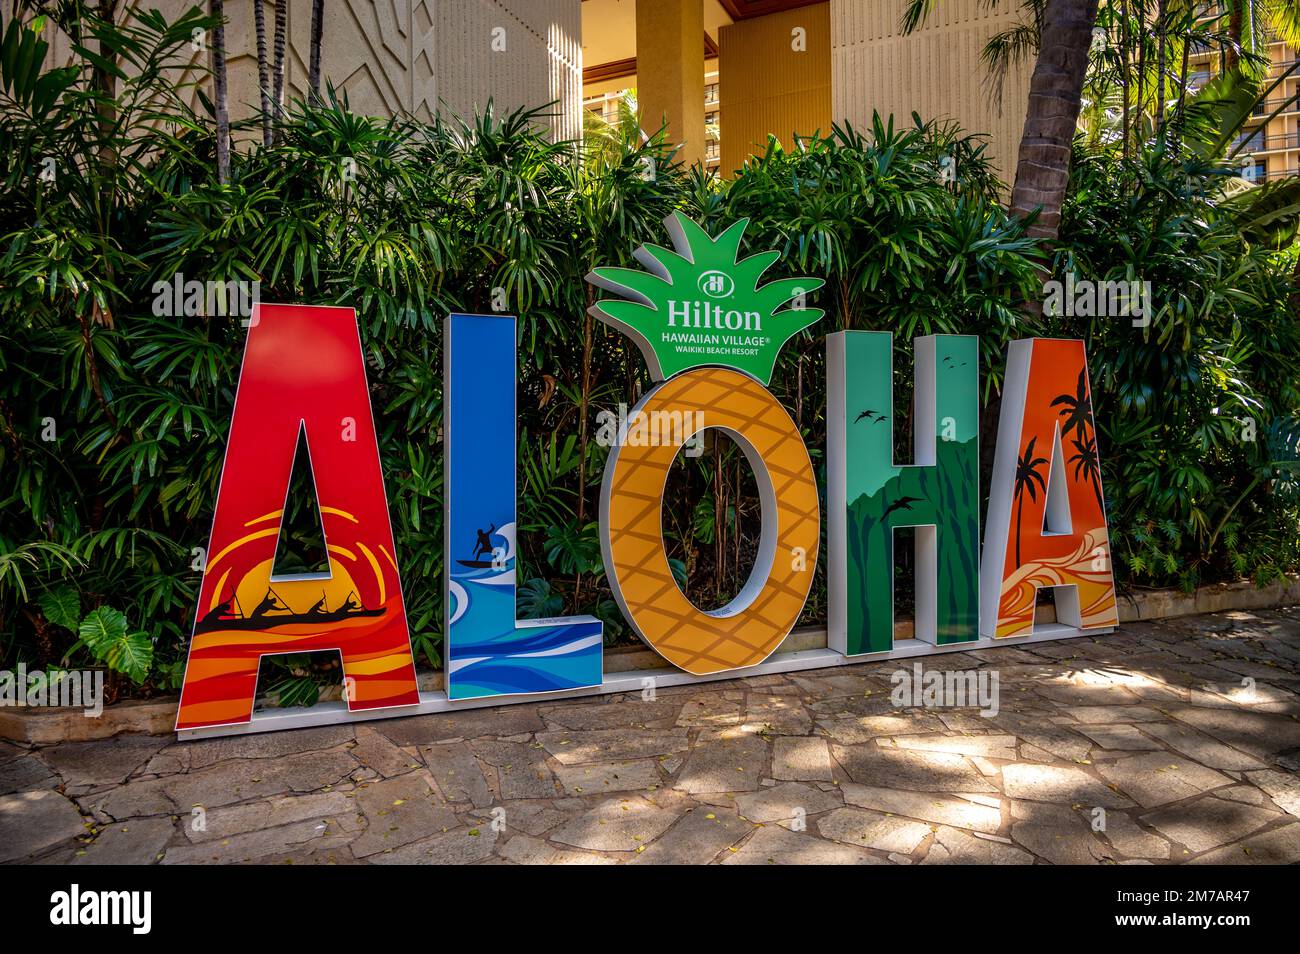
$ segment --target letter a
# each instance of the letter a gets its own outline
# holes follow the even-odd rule
[[[1027,636],[1033,632],[1038,589],[1053,586],[1058,624],[1084,630],[1108,630],[1118,624],[1109,539],[1085,351],[1082,340],[1022,339],[1010,344],[992,478],[981,574],[981,633],[986,636]]]
[[[176,726],[179,730],[248,722],[252,715],[260,659],[264,655],[332,650],[340,652],[350,711],[413,705],[419,701],[403,599],[355,313],[351,308],[257,304],[250,325],[233,414]],[[300,432],[307,438],[329,563],[328,573],[284,576],[274,574],[275,554]],[[339,421],[347,416],[356,420],[355,440],[341,440]]]

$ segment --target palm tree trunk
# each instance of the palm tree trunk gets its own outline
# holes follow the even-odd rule
[[[117,150],[112,141],[117,118],[115,70],[120,56],[102,40],[99,44],[100,62],[92,64],[92,86],[100,94],[96,99],[97,123],[99,138],[99,162],[104,182],[109,183],[114,181],[117,168]],[[116,19],[118,0],[100,0],[96,15],[104,24],[113,25]]]
[[[320,103],[321,65],[321,49],[323,29],[323,0],[313,0],[311,23],[309,73],[309,85],[313,102]]]
[[[1134,145],[1140,150],[1139,144],[1146,140],[1144,135],[1146,99],[1146,72],[1148,45],[1145,29],[1149,22],[1147,14],[1146,0],[1137,0],[1136,11],[1138,21],[1137,38],[1138,45],[1136,87],[1136,102],[1137,112],[1135,130],[1138,138]]]
[[[1179,87],[1175,113],[1178,124],[1177,134],[1180,148],[1186,123],[1184,115],[1187,87],[1189,79],[1189,64],[1190,48],[1192,44],[1191,35],[1189,31],[1183,38],[1183,43],[1179,76]]]
[[[1156,104],[1155,123],[1159,138],[1163,141],[1164,119],[1164,110],[1166,98],[1166,76],[1167,30],[1168,26],[1167,19],[1166,0],[1157,0],[1156,28],[1158,37],[1158,45],[1156,79]]]
[[[735,480],[732,510],[734,514],[734,553],[732,562],[734,579],[732,589],[738,592],[742,581],[739,576],[742,540],[741,525],[741,494],[742,468],[744,464],[743,454],[736,454]]]
[[[1068,182],[1071,146],[1078,119],[1098,0],[1047,0],[1043,20],[1040,50],[1030,84],[1030,95],[1011,202],[1012,213],[1024,217],[1041,208],[1041,214],[1028,231],[1033,235],[1055,240],[1059,229],[1061,207]]]
[[[1243,0],[1227,0],[1231,4],[1229,12],[1228,32],[1235,45],[1230,45],[1225,51],[1225,71],[1238,68],[1240,58],[1238,49],[1242,41],[1244,16],[1243,5]]]
[[[1016,568],[1021,567],[1021,551],[1020,547],[1021,537],[1021,520],[1023,505],[1023,492],[1016,495],[1017,499],[1016,533],[1015,552]]]
[[[1122,0],[1121,9],[1122,18],[1120,36],[1120,44],[1122,103],[1122,146],[1123,156],[1127,159],[1130,153],[1130,103],[1131,99],[1130,84],[1130,48],[1129,0]]]
[[[227,78],[224,38],[224,0],[209,0],[209,11],[217,21],[213,31],[213,40],[210,47],[211,66],[213,71],[214,105],[216,116],[216,154],[218,183],[224,185],[229,183],[231,165]]]
[[[588,312],[584,312],[583,321],[583,339],[579,386],[579,437],[578,498],[576,508],[577,523],[581,529],[585,518],[586,468],[589,439],[588,428],[588,417],[590,406],[590,397],[593,386],[594,336],[593,320]],[[590,285],[585,291],[589,309],[595,300],[594,290]]]
[[[269,147],[273,141],[273,128],[271,110],[270,81],[270,73],[267,55],[266,30],[264,0],[253,0],[255,19],[256,45],[263,140],[264,146]]]
[[[719,433],[715,432],[713,449],[714,465],[713,479],[715,552],[714,580],[715,586],[714,596],[716,601],[721,598],[723,582],[723,568],[725,560],[725,547],[723,509],[724,508],[722,479],[723,469],[722,447]]]
[[[594,321],[588,311],[583,312],[583,343],[579,385],[579,459],[577,471],[577,486],[576,524],[580,533],[585,523],[586,509],[586,467],[589,443],[588,421],[591,393],[594,386]],[[575,574],[573,603],[575,610],[581,607],[582,570]],[[595,300],[594,288],[589,285],[585,291],[587,307],[591,307]]]
[[[283,115],[285,78],[285,56],[286,48],[288,0],[275,0],[275,11],[273,45],[272,90],[273,107],[277,124]],[[278,128],[273,139],[277,142],[280,136]]]

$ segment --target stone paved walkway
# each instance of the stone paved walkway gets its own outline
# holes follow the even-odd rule
[[[896,708],[891,704],[890,662],[659,690],[653,702],[636,695],[546,703],[191,743],[141,736],[28,750],[0,742],[0,861],[65,863],[704,863],[1279,863],[1300,859],[1300,608],[1251,614],[1238,612],[1127,626],[1112,636],[939,656],[925,661],[926,669],[998,671],[1001,709],[992,719],[971,708]]]

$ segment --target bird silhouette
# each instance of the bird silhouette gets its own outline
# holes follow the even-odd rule
[[[877,424],[888,420],[888,416],[882,414],[877,416],[875,421],[871,422]]]
[[[858,414],[854,421],[855,424],[865,418],[870,421],[877,415],[872,409],[867,409]]]
[[[918,498],[910,496],[903,496],[889,505],[882,516],[886,516],[891,513],[898,510],[912,510],[912,502],[918,502],[923,498]]]

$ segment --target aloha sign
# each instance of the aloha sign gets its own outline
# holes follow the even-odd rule
[[[181,699],[178,731],[246,726],[252,721],[259,661],[268,654],[334,650],[341,654],[345,702],[318,723],[559,694],[626,690],[603,672],[603,624],[591,616],[518,621],[516,614],[516,389],[482,388],[480,381],[516,380],[514,317],[452,314],[445,324],[445,692],[419,692],[355,314],[350,308],[258,304],[248,334]],[[620,414],[602,485],[600,516],[602,559],[618,606],[635,632],[687,680],[764,666],[795,625],[812,587],[821,539],[821,509],[814,467],[798,428],[768,387],[780,347],[824,315],[804,302],[823,282],[808,277],[761,281],[778,252],[739,257],[745,219],[714,235],[676,213],[665,222],[673,247],[645,245],[634,254],[642,269],[596,268],[587,280],[615,297],[597,301],[591,313],[635,341],[655,383],[628,414]],[[894,531],[915,527],[916,644],[936,651],[971,644],[1108,631],[1118,620],[1085,353],[1080,341],[1031,339],[1011,343],[982,553],[979,514],[977,339],[938,334],[916,339],[913,464],[894,463],[892,337],[886,332],[842,332],[828,335],[827,572],[830,601],[827,650],[799,662],[802,668],[894,654]],[[667,476],[682,446],[710,428],[723,430],[741,447],[756,477],[763,526],[751,576],[729,604],[709,612],[693,605],[672,577],[660,516]],[[309,448],[329,571],[288,577],[275,574],[276,548],[298,441]],[[1044,586],[1055,589],[1058,624],[1034,637],[1036,597]],[[676,440],[646,440],[632,431],[651,420],[673,420]]]

